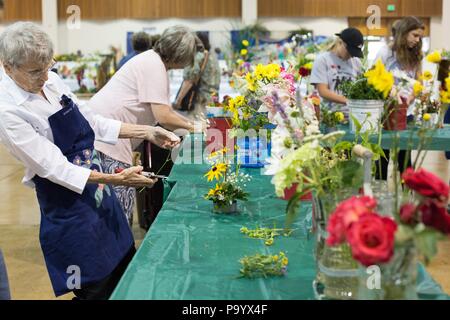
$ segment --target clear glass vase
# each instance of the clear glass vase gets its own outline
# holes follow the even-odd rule
[[[316,277],[314,283],[314,287],[318,298],[329,299],[353,299],[357,293],[358,289],[358,264],[353,260],[350,249],[348,245],[343,245],[335,247],[330,247],[325,244],[327,236],[326,227],[328,219],[338,204],[354,195],[358,194],[358,190],[354,189],[345,189],[337,192],[328,194],[320,197],[321,198],[314,197],[315,205],[315,212],[316,240],[315,247],[316,269]]]
[[[376,266],[372,266],[368,268],[361,267],[358,297],[362,300],[418,300],[417,290],[416,292],[417,270],[418,259],[416,247],[413,242],[408,242],[404,244],[396,245],[394,254],[390,262]]]

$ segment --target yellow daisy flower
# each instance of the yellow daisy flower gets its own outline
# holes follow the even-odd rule
[[[240,53],[242,56],[246,56],[248,54],[248,50],[246,49],[242,49],[240,52]]]
[[[242,43],[243,46],[248,47],[249,45],[249,41],[247,40],[243,40]]]
[[[219,164],[214,165],[209,172],[205,174],[209,182],[213,180],[219,180],[227,170],[227,165],[226,165],[222,163],[217,163]]]
[[[285,256],[282,260],[282,264],[283,266],[287,266],[289,261],[288,260],[287,256],[286,258]]]
[[[340,122],[344,121],[345,117],[343,113],[341,112],[336,112],[335,114],[336,120]]]
[[[427,113],[426,112],[423,116],[423,120],[426,122],[430,121],[431,119],[431,115]]]

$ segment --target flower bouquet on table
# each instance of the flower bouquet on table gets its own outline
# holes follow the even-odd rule
[[[330,111],[328,107],[322,105],[320,108],[321,112],[321,125],[323,125],[323,131],[327,133],[332,132],[337,130],[337,126],[346,122],[345,117],[345,116],[342,112],[336,111]]]
[[[237,213],[237,200],[247,201],[248,194],[244,189],[246,185],[251,179],[249,175],[239,172],[239,165],[236,165],[233,170],[232,159],[229,159],[228,153],[226,147],[222,150],[211,153],[209,160],[211,164],[210,170],[205,175],[205,176],[209,182],[216,181],[215,187],[210,189],[204,198],[213,202],[215,213]]]
[[[392,96],[397,93],[393,90],[394,84],[394,77],[392,73],[387,71],[380,58],[372,68],[362,74],[354,81],[345,81],[340,84],[339,89],[349,101],[348,106],[350,110],[350,127],[352,132],[356,132],[359,126],[361,127],[360,132],[364,132],[370,130],[377,132],[381,131],[381,124],[383,113],[392,113],[395,109],[395,104],[392,108],[392,100],[398,98]],[[406,112],[404,121],[406,122]],[[387,110],[384,110],[385,105]]]
[[[232,120],[233,128],[232,132],[237,139],[238,152],[238,160],[244,167],[255,167],[259,168],[264,166],[271,152],[271,130],[274,126],[270,124],[269,114],[265,104],[268,93],[274,90],[284,90],[289,96],[291,91],[295,91],[294,80],[294,76],[275,63],[266,65],[258,64],[253,70],[238,80],[238,87],[242,95],[230,100],[229,105],[224,108],[233,114]]]
[[[428,262],[437,252],[436,241],[450,234],[450,216],[446,210],[449,194],[449,186],[434,175],[422,169],[415,171],[410,168],[402,175],[405,186],[404,196],[399,209],[392,212],[376,212],[377,200],[369,197],[352,197],[340,203],[331,215],[327,230],[328,231],[327,246],[337,246],[345,243],[349,245],[352,257],[362,266],[358,299],[417,299],[416,284],[418,255],[422,255]],[[369,275],[378,272],[379,278],[373,284]]]

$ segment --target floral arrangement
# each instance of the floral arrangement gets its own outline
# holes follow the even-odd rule
[[[366,266],[386,263],[390,261],[394,254],[396,244],[400,245],[411,240],[422,255],[429,261],[437,252],[436,241],[443,236],[450,234],[450,216],[447,212],[446,206],[449,195],[449,186],[437,177],[423,169],[415,171],[409,167],[402,176],[406,187],[405,195],[410,195],[409,191],[413,191],[414,198],[407,197],[398,212],[384,213],[392,216],[383,216],[376,212],[377,204],[376,199],[364,196],[350,198],[340,203],[331,215],[327,229],[329,235],[326,243],[330,246],[335,246],[344,243],[349,243],[354,259]]]
[[[286,274],[289,261],[285,253],[281,252],[277,255],[267,255],[257,254],[253,256],[246,256],[239,261],[242,266],[240,271],[241,277],[250,278],[259,278],[261,277],[266,278],[272,276],[283,276]]]
[[[292,232],[293,231],[285,232],[287,231],[283,229],[271,228],[262,228],[258,227],[255,229],[249,229],[246,227],[242,227],[240,230],[241,232],[250,238],[256,239],[260,239],[264,240],[265,245],[270,246],[272,246],[274,242],[274,238],[283,235],[289,237]]]
[[[387,71],[380,58],[372,68],[361,75],[354,81],[346,81],[341,84],[340,88],[346,97],[352,100],[386,100],[389,96],[394,86],[394,77],[392,73]]]
[[[251,179],[249,175],[239,172],[239,165],[237,165],[233,171],[231,161],[227,155],[228,151],[226,147],[224,149],[211,153],[209,160],[211,163],[211,168],[205,175],[208,181],[208,182],[217,181],[215,187],[210,189],[208,193],[204,197],[205,199],[213,202],[215,209],[219,211],[224,208],[228,208],[234,205],[238,199],[245,201],[248,197],[248,193],[243,190]]]
[[[257,132],[261,129],[265,128],[269,123],[267,104],[270,106],[271,95],[273,91],[276,91],[286,99],[291,99],[295,90],[295,78],[293,74],[287,71],[278,64],[270,64],[266,65],[258,64],[253,70],[237,80],[242,95],[230,100],[225,109],[233,114],[232,122],[234,128],[246,131],[254,128]]]

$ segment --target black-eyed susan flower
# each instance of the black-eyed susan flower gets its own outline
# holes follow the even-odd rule
[[[219,180],[227,170],[227,165],[226,165],[222,163],[217,163],[219,164],[214,165],[209,172],[205,174],[205,177],[207,177],[208,181]]]

